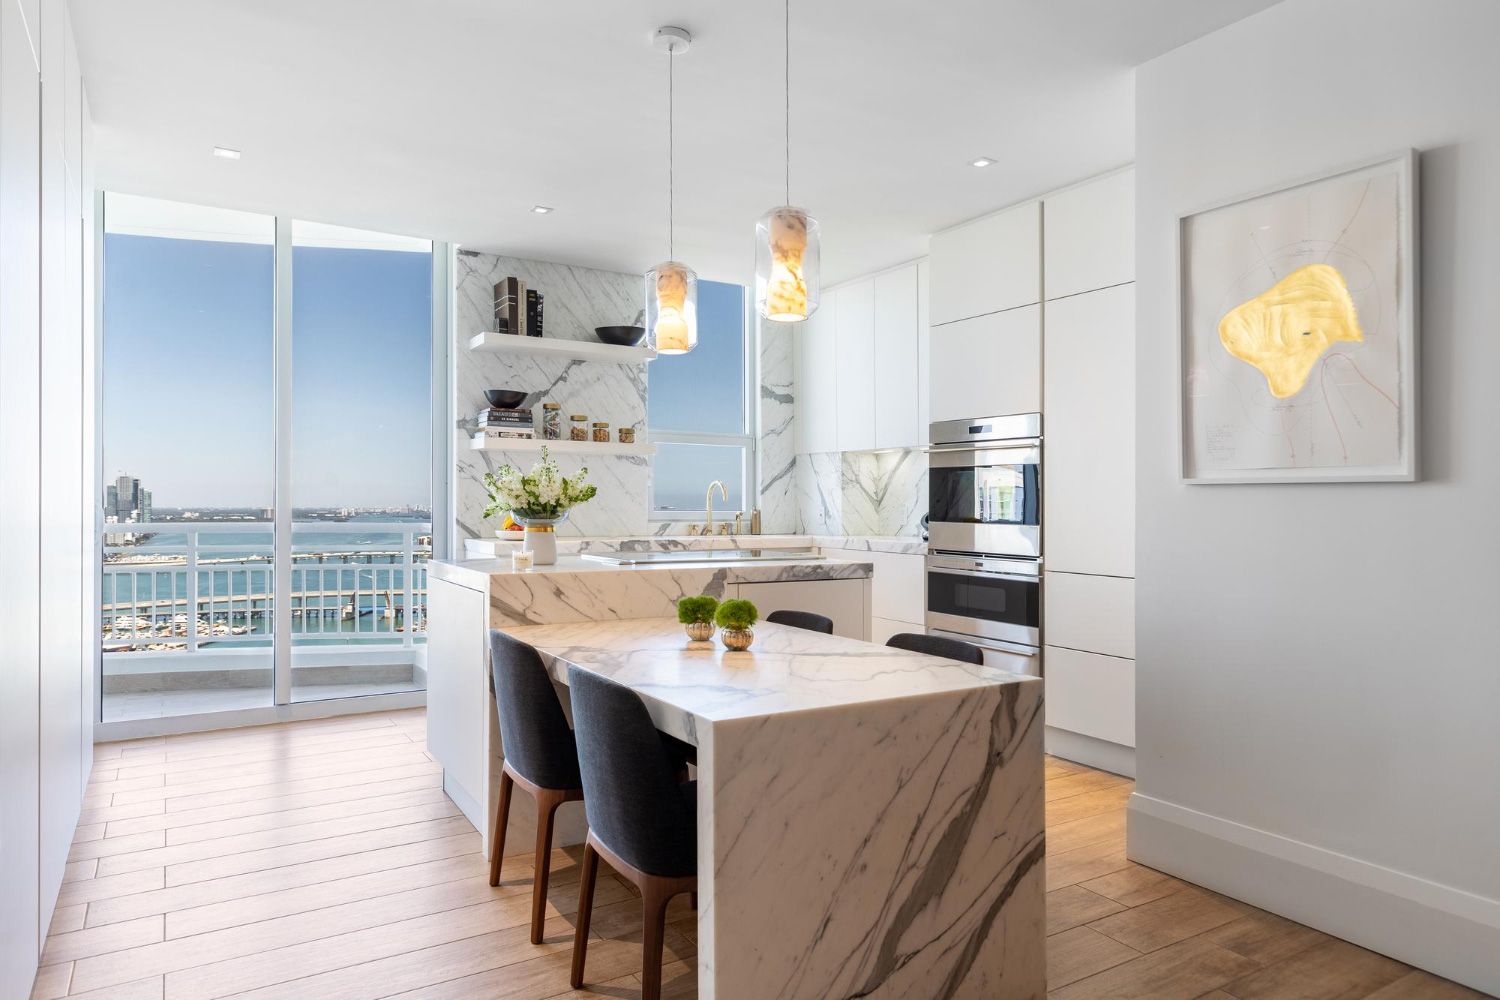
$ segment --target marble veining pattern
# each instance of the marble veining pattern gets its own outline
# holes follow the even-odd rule
[[[925,453],[914,449],[889,452],[814,453],[796,456],[794,477],[799,529],[807,534],[866,536],[921,536],[921,518],[927,511],[927,474]]]
[[[648,368],[643,364],[628,365],[470,351],[467,343],[474,334],[493,328],[493,284],[507,276],[519,277],[546,294],[544,327],[547,338],[596,342],[593,327],[629,323],[643,305],[642,278],[636,275],[490,255],[460,253],[455,260],[454,377],[455,543],[460,549],[465,538],[493,537],[494,525],[481,517],[487,501],[482,476],[508,463],[526,470],[540,458],[538,452],[478,451],[470,450],[468,423],[485,403],[484,388],[513,388],[542,393],[538,401],[561,402],[564,416],[583,412],[592,420],[608,420],[613,431],[624,425],[645,430]],[[651,472],[647,457],[596,456],[587,461],[591,479],[601,488],[597,499],[576,509],[558,533],[574,535],[646,534]],[[584,464],[574,456],[558,456],[566,474]]]
[[[759,451],[760,506],[762,511],[762,530],[768,533],[796,531],[799,526],[794,482],[796,461],[794,431],[795,398],[794,393],[794,339],[798,328],[776,323],[760,322]]]
[[[777,626],[759,625],[755,647],[743,654],[686,642],[674,620],[666,619],[507,628],[541,650],[555,677],[564,678],[569,664],[610,676],[640,693],[658,726],[699,746],[699,994],[722,1000],[829,997],[1040,998],[1045,994],[1041,681],[995,670]]]

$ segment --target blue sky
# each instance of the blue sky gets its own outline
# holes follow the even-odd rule
[[[109,234],[105,242],[102,429],[105,479],[124,473],[140,478],[156,506],[270,506],[273,501],[273,251],[270,246]],[[375,506],[427,504],[430,427],[430,255],[409,252],[298,247],[293,251],[293,506]]]

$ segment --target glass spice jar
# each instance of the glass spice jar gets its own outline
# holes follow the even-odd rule
[[[594,422],[592,425],[592,440],[597,443],[608,443],[610,439],[609,423],[605,422]]]
[[[587,423],[587,415],[581,414],[575,414],[570,416],[570,440],[577,441],[587,441],[589,437]]]
[[[620,427],[617,432],[617,438],[620,444],[633,444],[635,441],[635,427]]]
[[[548,402],[543,404],[543,437],[548,440],[557,440],[561,438],[561,421],[560,404],[555,402]]]

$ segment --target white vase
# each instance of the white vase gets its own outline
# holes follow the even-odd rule
[[[533,554],[533,565],[552,565],[556,563],[557,554],[555,526],[566,519],[566,514],[555,517],[537,517],[526,515],[519,511],[512,511],[512,518],[522,526],[524,534],[522,549]]]

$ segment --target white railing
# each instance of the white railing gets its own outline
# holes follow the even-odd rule
[[[273,525],[269,522],[172,522],[104,525],[101,600],[102,642],[105,653],[143,651],[193,653],[208,649],[271,648],[278,595],[273,572]],[[293,524],[291,580],[284,593],[294,646],[409,646],[426,641],[426,563],[431,554],[431,526],[423,522],[298,521]]]

